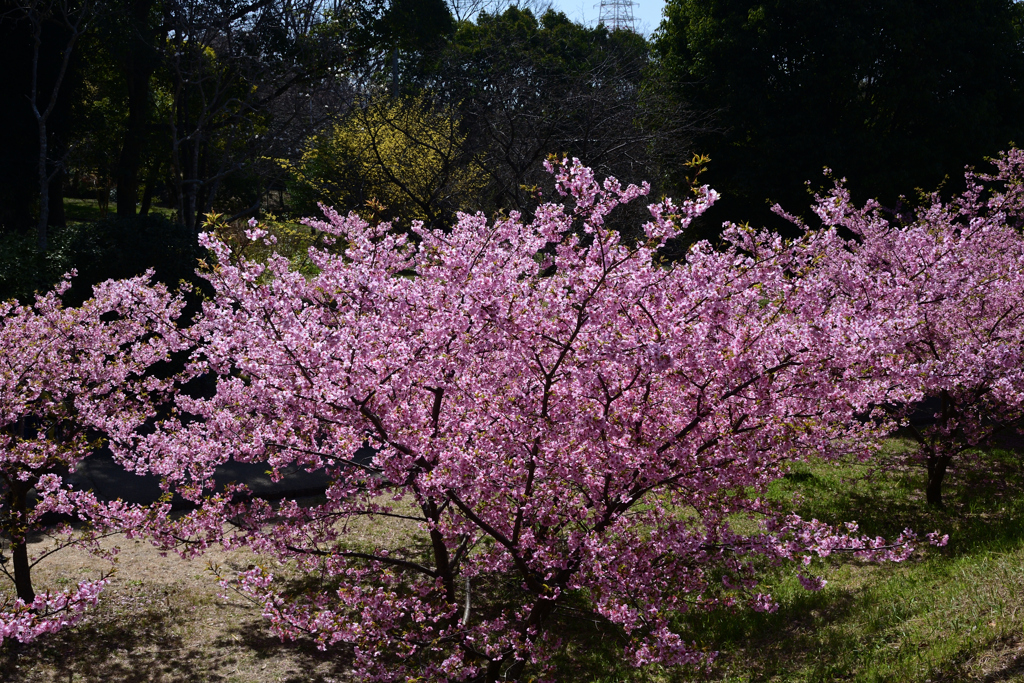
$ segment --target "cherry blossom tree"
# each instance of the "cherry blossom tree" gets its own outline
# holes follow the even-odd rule
[[[98,551],[97,537],[104,531],[141,525],[146,512],[119,502],[99,502],[91,492],[75,490],[62,479],[101,444],[103,435],[96,427],[113,422],[123,429],[136,428],[153,413],[144,396],[164,383],[144,376],[147,370],[181,346],[173,324],[182,304],[161,286],[150,287],[144,277],[125,281],[104,283],[94,288],[94,297],[77,308],[63,307],[60,298],[71,283],[67,279],[55,290],[37,297],[33,305],[18,305],[14,300],[0,304],[0,519],[0,530],[9,542],[10,557],[0,550],[0,571],[14,583],[16,599],[0,599],[0,642],[9,637],[26,643],[44,633],[53,632],[77,621],[88,604],[94,604],[108,577],[82,581],[72,590],[35,594],[30,569],[47,556],[74,543]],[[53,543],[34,556],[29,553],[29,537],[38,533],[52,536]],[[55,528],[44,516],[51,513],[79,520],[86,525],[74,531],[66,523]]]
[[[815,276],[819,284],[810,286],[837,298],[830,310],[841,318],[835,321],[865,353],[860,363],[864,377],[894,388],[888,399],[891,413],[906,423],[918,446],[918,456],[927,467],[926,497],[929,504],[942,507],[942,484],[951,461],[990,443],[993,436],[1008,429],[1021,429],[1024,416],[1024,238],[1019,229],[1024,210],[1021,187],[1024,180],[1024,153],[1015,149],[995,160],[995,174],[967,173],[967,190],[947,203],[935,194],[928,203],[907,217],[885,210],[874,200],[857,208],[841,181],[825,196],[818,196],[814,210],[823,223],[830,242]],[[928,398],[937,406],[932,424],[922,425],[906,420]],[[850,231],[854,236],[847,240],[836,238],[837,226]]]
[[[156,473],[202,507],[177,521],[163,521],[156,535],[169,547],[189,538],[182,552],[200,552],[208,543],[245,544],[267,557],[293,564],[306,578],[294,585],[269,565],[244,570],[230,583],[258,603],[281,637],[311,636],[320,647],[347,647],[362,680],[498,681],[541,675],[560,641],[554,625],[568,610],[580,610],[621,630],[631,663],[702,664],[712,657],[672,632],[671,618],[677,611],[735,605],[774,610],[772,597],[758,591],[752,563],[813,558],[841,550],[876,559],[903,559],[910,551],[910,532],[890,543],[780,513],[760,496],[794,458],[859,449],[882,426],[852,419],[877,400],[876,385],[849,371],[863,350],[836,341],[845,333],[823,325],[833,300],[800,285],[820,249],[812,240],[790,245],[769,234],[734,227],[724,251],[699,243],[681,264],[664,263],[657,250],[716,199],[706,186],[685,203],[654,203],[641,244],[626,244],[604,221],[617,206],[645,195],[647,188],[598,181],[580,163],[551,162],[563,200],[540,207],[533,220],[462,215],[449,231],[414,226],[411,235],[325,209],[326,220],[309,222],[337,243],[309,251],[318,273],[309,280],[276,256],[263,265],[240,258],[212,236],[202,238],[218,262],[207,275],[216,291],[193,330],[203,338],[191,370],[217,376],[213,396],[176,398],[177,415],[146,435],[122,433],[118,455],[132,469]],[[211,496],[213,468],[229,459],[266,463],[276,474],[293,465],[331,475],[324,498],[312,506],[239,497],[241,486]],[[377,449],[371,460],[352,455],[367,442]],[[248,238],[273,240],[253,223]],[[807,588],[821,587],[821,579],[805,575]]]

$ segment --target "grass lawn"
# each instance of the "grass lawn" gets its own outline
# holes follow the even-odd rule
[[[983,462],[956,467],[946,491],[947,510],[928,509],[922,498],[923,467],[907,462],[908,443],[894,437],[881,457],[869,463],[799,464],[771,492],[776,501],[800,514],[830,522],[858,520],[864,533],[894,537],[907,526],[922,534],[937,529],[951,536],[945,548],[922,546],[903,564],[869,565],[844,555],[810,567],[829,581],[823,590],[814,594],[800,588],[793,565],[766,571],[763,581],[781,605],[773,615],[739,611],[680,615],[676,625],[689,641],[720,654],[710,671],[653,669],[636,672],[618,662],[618,633],[567,608],[559,617],[568,644],[555,657],[558,681],[642,682],[725,681],[1024,681],[1024,478],[1014,443],[988,454]],[[259,560],[242,552],[213,551],[207,558],[191,561],[161,556],[147,544],[121,540],[124,549],[114,581],[90,615],[77,627],[27,645],[6,645],[0,649],[0,681],[291,681],[353,681],[341,656],[322,653],[305,643],[281,643],[270,635],[257,609],[233,597],[224,600],[206,565],[209,560],[237,570]],[[89,557],[63,554],[38,575],[38,586],[58,586],[69,577],[95,570]]]
[[[681,620],[694,639],[721,652],[712,674],[695,680],[750,681],[989,681],[1024,680],[1024,491],[1019,458],[1010,448],[994,451],[977,463],[961,463],[945,493],[947,510],[928,509],[923,500],[924,467],[907,463],[908,443],[892,438],[881,460],[869,464],[799,465],[773,491],[781,501],[801,497],[793,507],[802,516],[835,523],[857,519],[864,533],[892,538],[908,526],[922,534],[937,529],[951,536],[946,548],[923,546],[903,564],[871,565],[840,556],[812,568],[830,582],[820,593],[809,593],[800,587],[791,567],[778,572],[767,581],[781,606],[775,614],[744,613],[697,615]]]
[[[92,199],[65,198],[64,207],[66,219],[72,222],[90,222],[102,219],[102,213],[96,200]],[[175,213],[173,209],[158,206],[154,204],[150,209],[150,213],[162,215],[171,219]],[[112,217],[116,216],[116,202],[109,202],[107,217]]]

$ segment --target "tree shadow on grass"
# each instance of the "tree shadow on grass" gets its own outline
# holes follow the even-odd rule
[[[188,647],[181,637],[172,632],[169,617],[158,610],[148,610],[143,614],[136,614],[129,618],[121,618],[116,614],[92,614],[77,626],[51,635],[45,635],[26,645],[8,639],[0,649],[0,668],[4,681],[34,683],[45,680],[64,681],[116,681],[125,683],[220,680],[208,676],[207,657],[197,649]]]
[[[80,683],[200,683],[282,681],[289,683],[333,683],[350,680],[343,657],[318,651],[309,643],[284,643],[270,634],[258,612],[233,610],[221,605],[190,605],[175,601],[160,591],[145,591],[141,594],[101,595],[100,603],[78,625],[24,644],[9,640],[0,645],[0,682],[9,683],[75,682]],[[211,626],[211,617],[220,621]]]
[[[352,655],[347,647],[336,646],[319,651],[311,639],[284,640],[268,631],[264,623],[249,622],[233,628],[226,635],[214,640],[213,645],[219,649],[240,646],[253,653],[256,667],[262,662],[274,662],[279,668],[277,675],[273,680],[283,683],[330,683],[356,680],[352,674]],[[281,662],[288,662],[285,666],[281,667]]]
[[[804,592],[787,601],[773,614],[755,613],[748,609],[720,609],[710,612],[691,612],[680,617],[673,626],[685,642],[714,658],[715,651],[723,651],[708,673],[694,667],[648,667],[634,670],[622,657],[626,640],[619,627],[585,613],[563,609],[552,629],[561,637],[562,645],[552,658],[556,680],[602,683],[638,683],[716,680],[726,677],[737,664],[747,679],[767,681],[794,668],[816,668],[821,680],[839,679],[846,668],[839,654],[850,644],[838,633],[820,631],[823,625],[841,623],[855,614],[859,604],[856,593],[845,591],[828,594]]]
[[[1017,681],[1024,680],[1024,655],[1019,655],[1012,658],[997,670],[990,672],[982,679],[983,683],[1001,683],[1007,681]]]
[[[857,579],[842,587],[833,584],[820,593],[793,592],[795,566],[765,572],[764,582],[788,586],[777,594],[782,603],[775,614],[760,614],[743,610],[684,615],[680,620],[680,633],[723,652],[710,675],[691,675],[681,680],[718,680],[737,672],[746,680],[765,681],[778,677],[820,681],[870,677],[888,669],[875,660],[881,656],[893,665],[915,659],[918,646],[926,649],[933,681],[968,680],[971,657],[988,646],[968,639],[933,649],[931,642],[950,625],[931,623],[945,608],[920,599],[938,586],[955,585],[964,560],[972,564],[971,555],[992,556],[1024,548],[1024,489],[1017,452],[997,449],[960,468],[947,489],[949,504],[944,511],[927,506],[921,493],[923,468],[896,461],[894,466],[877,468],[868,478],[862,465],[800,464],[779,485],[777,500],[789,500],[788,493],[800,493],[793,512],[833,524],[856,520],[862,533],[893,538],[908,527],[922,534],[936,529],[951,536],[945,548],[928,547],[923,538],[906,568],[857,569],[865,564],[847,555],[827,559],[826,577],[848,564]],[[1024,657],[984,680],[1015,680],[1024,678]],[[911,620],[925,624],[920,630],[903,626]],[[913,567],[927,562],[920,572]]]
[[[949,535],[949,544],[940,551],[944,557],[953,558],[986,550],[992,551],[1014,549],[1024,544],[1024,525],[1019,524],[1024,512],[1024,471],[1021,467],[1021,454],[1014,450],[995,448],[986,453],[959,459],[953,466],[944,488],[945,509],[938,509],[928,505],[924,497],[924,465],[910,461],[905,454],[891,454],[874,469],[846,464],[799,465],[783,479],[780,488],[799,495],[802,501],[792,510],[806,519],[815,518],[834,525],[856,520],[861,534],[894,538],[908,528],[921,535],[934,531]]]
[[[727,676],[736,664],[751,681],[770,680],[775,676],[793,670],[811,668],[824,680],[841,678],[844,670],[842,654],[850,645],[840,632],[824,627],[839,624],[855,616],[861,602],[854,591],[826,591],[819,593],[804,592],[786,599],[774,613],[758,613],[746,608],[716,610],[711,612],[693,612],[681,618],[678,627],[685,640],[693,640],[699,648],[720,653],[711,671],[705,675],[694,674],[679,680],[715,680]]]

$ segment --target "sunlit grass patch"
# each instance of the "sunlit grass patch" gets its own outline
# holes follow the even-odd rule
[[[984,680],[988,674],[1016,677],[1024,604],[1024,529],[1020,524],[1024,505],[1017,456],[1011,450],[997,450],[952,472],[945,512],[926,506],[923,499],[924,469],[907,460],[908,444],[893,438],[876,461],[865,463],[801,463],[771,489],[773,499],[789,502],[794,513],[832,523],[857,520],[863,533],[893,538],[908,527],[922,534],[937,529],[951,536],[945,549],[922,545],[906,563],[870,565],[842,555],[811,567],[830,582],[820,593],[808,593],[798,584],[795,567],[786,566],[765,575],[763,584],[780,604],[774,615],[745,611],[684,614],[678,625],[695,640],[721,652],[710,675],[682,672],[672,680],[781,681],[934,681]]]

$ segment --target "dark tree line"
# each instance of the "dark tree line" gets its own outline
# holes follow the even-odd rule
[[[475,23],[463,23],[421,82],[448,102],[459,106],[476,162],[489,180],[484,199],[485,206],[527,210],[534,198],[530,191],[548,180],[540,165],[549,153],[562,153],[581,158],[602,175],[614,175],[624,182],[659,181],[664,168],[684,157],[696,121],[686,108],[669,102],[650,77],[653,64],[650,44],[640,35],[623,31],[611,32],[603,27],[587,28],[569,21],[563,14],[550,11],[538,18],[529,11],[511,8],[499,15],[480,15]]]
[[[342,209],[363,210],[372,200],[374,216],[394,217],[405,208],[441,224],[459,210],[530,211],[547,187],[542,163],[549,154],[568,154],[626,182],[651,181],[656,195],[687,193],[693,154],[710,155],[707,179],[724,197],[693,235],[713,237],[724,219],[772,224],[768,200],[798,211],[808,204],[804,183],[820,184],[822,166],[848,177],[857,197],[877,196],[889,206],[920,189],[929,190],[1024,136],[1022,7],[1010,0],[838,0],[669,0],[664,22],[653,38],[574,23],[558,12],[500,0],[69,0],[0,0],[0,56],[7,72],[0,89],[0,239],[9,253],[14,236],[33,236],[36,250],[57,268],[83,264],[65,229],[65,196],[94,197],[123,235],[158,225],[152,207],[160,205],[185,237],[196,234],[211,211],[231,222],[267,212],[295,218],[326,196]],[[409,182],[394,162],[409,145],[435,148],[410,155],[430,182]],[[29,278],[36,287],[54,276],[15,273],[0,253],[0,283]]]
[[[26,39],[35,24],[43,24],[43,48],[38,56],[43,91],[58,90],[55,73],[68,54],[72,63],[59,89],[50,135],[55,144],[47,162],[65,173],[51,185],[56,197],[69,184],[68,173],[74,169],[116,189],[116,215],[124,218],[148,211],[156,185],[163,185],[166,200],[177,210],[179,220],[191,230],[219,197],[250,198],[230,182],[251,172],[261,158],[288,152],[350,98],[351,81],[341,76],[354,57],[345,47],[347,33],[353,29],[352,19],[330,9],[322,0],[111,0],[93,5],[7,0],[1,25],[5,38],[5,64],[19,78],[6,81],[5,101],[24,102],[27,88],[20,75],[31,73],[34,56]],[[7,153],[6,171],[15,182],[36,162],[24,149],[39,151],[39,145],[20,144],[31,125],[21,105],[9,112],[1,146]],[[24,229],[27,215],[39,212],[35,193],[11,193],[4,197],[3,229]],[[73,46],[68,42],[67,15],[86,14],[91,30]],[[54,214],[50,223],[59,224],[61,216]]]
[[[702,111],[714,112],[715,129],[698,135],[694,147],[713,158],[706,179],[724,194],[722,203],[707,218],[771,222],[768,199],[796,212],[809,204],[804,181],[821,186],[823,166],[846,178],[857,199],[875,197],[893,207],[902,194],[913,200],[918,188],[931,192],[948,177],[956,184],[966,164],[976,165],[1014,142],[1024,143],[1024,6],[1011,0],[670,0],[656,44],[664,69],[666,87],[672,88],[676,98]]]

